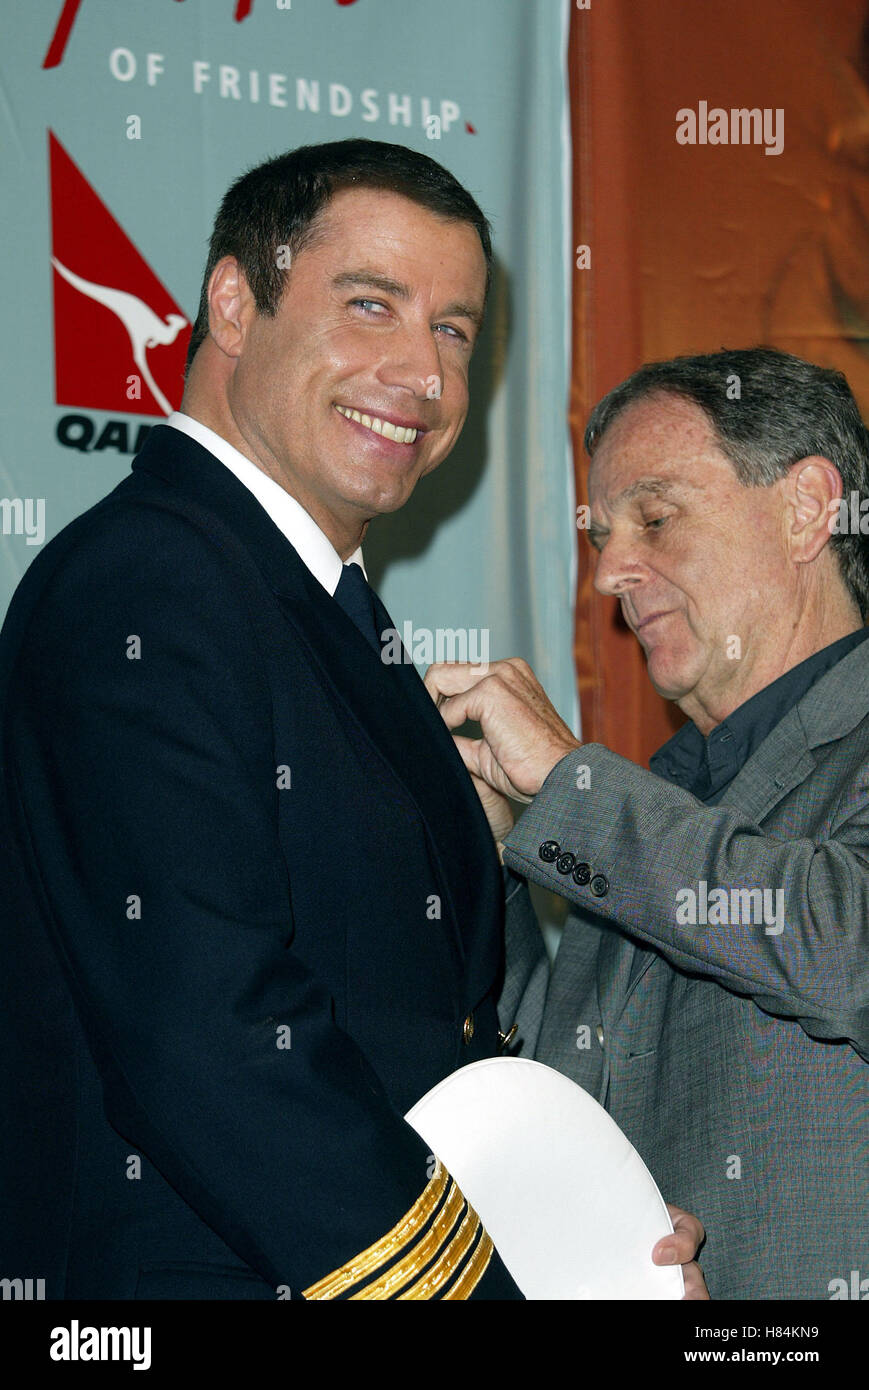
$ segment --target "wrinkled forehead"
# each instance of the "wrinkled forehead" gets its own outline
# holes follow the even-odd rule
[[[698,405],[672,393],[657,392],[627,405],[614,418],[597,443],[590,461],[588,484],[591,502],[607,506],[631,502],[641,494],[661,495],[670,485],[695,485],[718,474],[723,463],[730,472],[731,466],[718,444],[708,417]]]

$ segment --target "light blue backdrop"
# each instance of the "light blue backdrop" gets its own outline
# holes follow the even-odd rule
[[[116,484],[131,460],[116,450],[81,452],[61,447],[55,436],[57,421],[75,407],[55,404],[47,128],[54,132],[188,318],[194,317],[207,237],[220,195],[241,169],[297,144],[360,135],[406,143],[441,160],[470,188],[492,220],[498,264],[487,329],[473,366],[471,415],[455,455],[421,485],[405,511],[372,526],[366,548],[368,568],[399,627],[488,630],[491,657],[518,654],[529,659],[564,716],[576,725],[575,684],[571,653],[574,580],[573,487],[567,428],[570,198],[566,74],[567,0],[293,0],[288,9],[278,0],[86,0],[11,6],[6,0],[0,64],[0,150],[5,254],[0,261],[5,347],[0,403],[0,488],[6,498],[45,498],[45,540]],[[4,514],[0,574],[0,612],[35,552]],[[59,19],[74,17],[59,63],[42,67]],[[100,432],[113,413],[80,408]],[[440,139],[430,139],[424,121],[430,113],[442,117]],[[141,139],[128,139],[130,113],[141,117]],[[221,95],[220,65],[239,71],[226,79]],[[132,438],[140,421],[127,415]]]

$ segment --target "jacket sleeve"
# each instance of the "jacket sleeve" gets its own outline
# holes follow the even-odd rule
[[[797,1020],[809,1035],[820,1040],[847,1040],[869,1060],[869,789],[866,768],[844,794],[829,837],[818,843],[809,838],[775,838],[729,805],[706,806],[690,794],[599,745],[587,744],[581,749],[589,783],[578,790],[574,781],[575,754],[560,761],[505,842],[504,863],[658,950],[679,969],[707,976],[754,1001],[769,1014]],[[714,909],[713,889],[723,890]]]
[[[242,587],[220,547],[182,518],[151,507],[108,508],[48,576],[19,657],[6,716],[7,775],[14,781],[17,834],[101,1074],[108,1118],[236,1253],[273,1285],[310,1298],[518,1298],[522,1297],[455,1183],[393,1107],[364,1053],[334,1021],[330,996],[294,952],[292,891],[278,837],[278,783],[269,689]]]

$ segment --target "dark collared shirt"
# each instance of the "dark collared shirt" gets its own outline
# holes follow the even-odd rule
[[[651,771],[688,791],[707,804],[716,804],[749,758],[778,723],[823,675],[848,653],[869,636],[869,628],[864,627],[827,646],[785,673],[738,707],[705,738],[690,720],[653,755],[649,762]]]

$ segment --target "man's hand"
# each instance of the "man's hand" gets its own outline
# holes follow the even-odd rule
[[[479,777],[471,774],[471,779],[479,797],[492,834],[500,853],[500,842],[504,840],[513,827],[514,821],[513,813],[507,798],[495,790]]]
[[[699,1266],[694,1258],[705,1238],[705,1232],[701,1222],[694,1216],[668,1203],[668,1210],[674,1229],[674,1233],[664,1237],[656,1243],[652,1253],[653,1262],[658,1265],[681,1264],[685,1285],[684,1300],[709,1300],[710,1296]]]
[[[557,714],[528,664],[522,659],[514,658],[493,663],[486,669],[466,663],[438,663],[429,667],[424,680],[448,727],[453,730],[469,719],[481,724],[483,739],[476,740],[455,736],[456,745],[469,772],[502,794],[525,802],[535,795],[556,763],[581,745]]]

